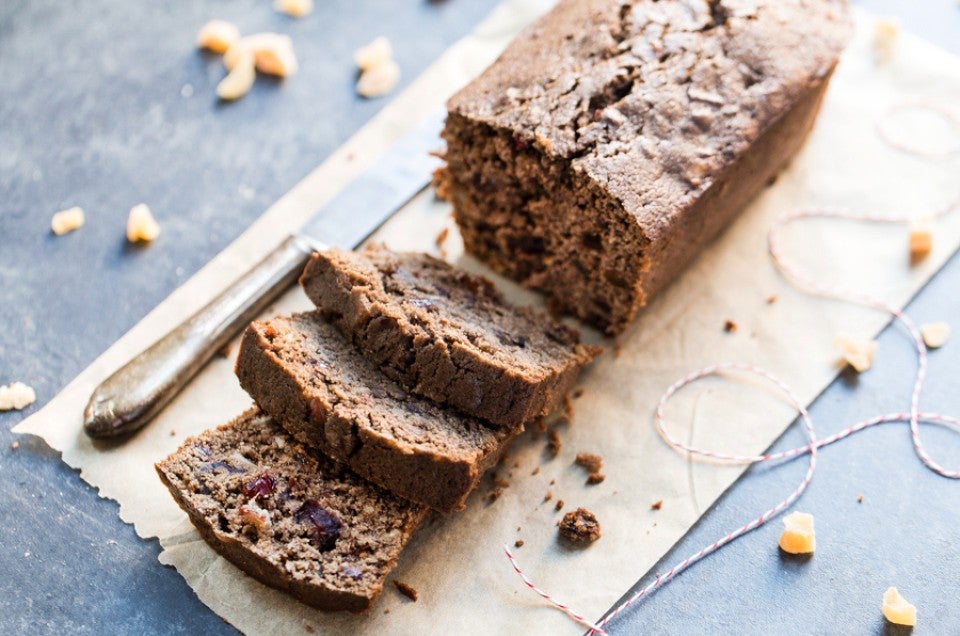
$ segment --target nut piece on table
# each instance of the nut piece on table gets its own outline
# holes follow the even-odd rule
[[[238,99],[248,93],[252,87],[256,78],[254,55],[250,50],[244,50],[231,71],[219,83],[216,90],[218,97],[223,100],[230,101]]]
[[[933,234],[932,225],[929,221],[923,220],[919,220],[910,224],[909,231],[909,250],[910,264],[915,265],[922,261],[932,252],[933,246]]]
[[[363,71],[365,71],[392,60],[393,53],[391,44],[386,37],[380,36],[365,46],[358,49],[354,52],[354,60],[357,66]]]
[[[945,322],[939,322],[935,323],[931,323],[921,326],[920,331],[923,340],[926,346],[931,349],[939,348],[946,344],[950,334],[950,326]]]
[[[85,221],[84,211],[80,208],[75,206],[54,214],[51,221],[51,228],[55,235],[62,235],[75,230],[83,226]]]
[[[573,544],[584,546],[589,544],[601,537],[600,525],[593,513],[583,508],[579,508],[566,514],[558,524],[560,536]]]
[[[382,96],[392,91],[399,81],[400,77],[400,67],[392,60],[388,60],[362,72],[356,86],[357,93],[366,98],[373,98]]]
[[[882,612],[887,621],[894,624],[906,626],[915,626],[916,622],[916,607],[908,602],[901,595],[896,587],[889,587],[884,594],[883,599]]]
[[[236,42],[240,39],[240,33],[238,28],[232,23],[222,20],[212,20],[202,27],[197,36],[197,46],[218,54],[223,54]]]
[[[232,71],[241,60],[246,52],[252,52],[256,69],[263,73],[283,77],[287,77],[296,73],[298,69],[298,63],[293,49],[292,40],[287,35],[265,32],[243,37],[231,46],[226,52],[223,59],[224,64],[228,71]]]
[[[785,552],[791,554],[812,554],[815,550],[816,544],[814,526],[814,517],[810,513],[794,512],[783,518],[785,528],[782,533],[779,542],[779,547]]]
[[[0,386],[0,411],[15,410],[20,410],[32,404],[36,399],[35,392],[33,388],[21,382],[14,382],[8,385]]]
[[[301,18],[312,12],[313,8],[313,0],[275,0],[274,5],[274,9],[278,12],[283,13],[296,18]]]
[[[898,20],[892,17],[881,17],[875,22],[873,44],[874,56],[877,63],[884,63],[890,60],[893,55],[896,43],[900,30],[900,24]]]
[[[842,359],[859,373],[866,371],[872,366],[878,345],[876,341],[859,338],[845,334],[838,334],[833,341],[833,347],[841,352]]]
[[[149,208],[146,204],[141,203],[131,208],[129,213],[126,231],[127,238],[131,243],[142,242],[150,242],[157,238],[160,232],[160,228],[153,216]]]

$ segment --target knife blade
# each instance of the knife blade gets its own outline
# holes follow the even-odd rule
[[[438,147],[445,114],[443,111],[429,115],[423,123],[399,139],[369,168],[352,181],[290,236],[205,306],[116,371],[93,391],[83,415],[85,433],[94,438],[107,438],[128,435],[140,429],[156,416],[205,364],[219,350],[298,277],[311,253],[331,245],[351,249],[360,244],[408,201],[427,186],[440,160],[429,153]]]

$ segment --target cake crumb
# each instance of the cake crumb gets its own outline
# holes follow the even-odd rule
[[[767,305],[771,305],[777,302],[778,298],[776,295],[771,295],[767,297],[766,302]]]
[[[169,434],[171,437],[176,436],[176,431],[175,429],[171,429],[169,432]]]
[[[912,627],[916,625],[916,607],[905,599],[899,592],[897,588],[890,586],[883,595],[882,613],[885,619],[892,624],[907,626]]]
[[[126,235],[129,242],[133,243],[150,242],[156,239],[160,233],[160,229],[159,225],[154,218],[150,209],[146,204],[142,203],[132,207],[129,212],[126,230]]]
[[[542,417],[537,418],[536,422],[537,430],[542,433],[547,431],[546,418]]]
[[[510,486],[510,482],[495,473],[492,476],[492,480],[495,486],[502,488],[506,488]]]
[[[866,371],[872,366],[878,345],[876,341],[859,338],[845,334],[838,334],[833,341],[833,347],[840,351],[842,359],[844,362],[852,367],[859,373]]]
[[[82,208],[76,206],[57,212],[51,218],[51,229],[55,235],[60,236],[78,229],[84,225],[85,221],[85,217]]]
[[[315,630],[313,626],[309,624],[305,624],[304,626],[304,630],[308,633],[313,633],[316,631]]]
[[[663,504],[663,500],[661,499],[662,500],[658,500],[652,504],[651,505],[651,510],[653,510],[658,511],[662,509]]]
[[[36,394],[33,388],[21,382],[13,382],[11,384],[0,386],[0,411],[17,410],[21,410],[33,403],[36,399]]]
[[[575,399],[579,399],[584,393],[584,389],[581,387],[577,387],[572,393],[572,397]]]
[[[814,526],[814,517],[810,513],[794,512],[783,518],[784,528],[779,541],[779,547],[785,552],[791,554],[812,554],[815,550],[816,544]]]
[[[586,483],[589,485],[596,485],[602,483],[605,479],[605,474],[598,472],[592,472],[588,474]]]
[[[737,323],[732,320],[727,319],[724,324],[724,331],[727,333],[736,333],[738,329]]]
[[[11,450],[16,450],[18,449],[20,445],[19,441],[13,441],[10,445]]]
[[[922,218],[911,223],[909,229],[909,259],[911,265],[915,265],[923,261],[933,251],[933,236],[932,225],[930,221]]]
[[[936,349],[945,345],[950,335],[950,326],[945,322],[923,324],[920,329],[922,338],[926,346],[931,349]]]
[[[538,466],[536,467],[535,467],[531,473],[531,475],[535,475],[539,474],[540,470],[540,467]]]
[[[567,513],[559,523],[559,533],[561,537],[574,544],[585,545],[592,543],[601,537],[601,529],[595,515],[585,508],[579,508],[574,511]]]
[[[552,486],[556,484],[556,479],[551,479],[550,483],[548,484]]]
[[[441,254],[445,257],[446,255],[445,243],[449,235],[449,228],[444,226],[437,235],[435,239],[435,244]]]
[[[544,502],[548,502],[553,499],[552,498],[553,496],[552,491],[548,490],[544,497]]]
[[[575,463],[584,468],[591,473],[599,472],[602,469],[603,461],[601,456],[596,454],[583,452],[576,455]]]
[[[567,418],[572,421],[574,418],[574,407],[572,398],[569,392],[563,395],[563,404],[564,412]]]
[[[418,592],[413,587],[406,583],[394,578],[393,582],[398,591],[415,603],[418,598]]]
[[[500,487],[495,487],[487,496],[488,502],[491,503],[495,502],[502,494],[504,490]]]
[[[560,511],[564,506],[564,502],[561,498],[560,500],[558,500],[555,506],[555,511]]]
[[[274,5],[274,10],[285,14],[295,18],[301,18],[311,13],[313,9],[313,0],[275,0]]]
[[[858,503],[862,503],[864,500],[864,496],[862,495],[858,495],[857,500]]]
[[[228,342],[222,347],[218,350],[217,355],[223,358],[229,358],[231,354],[233,344]]]
[[[562,447],[562,441],[556,428],[550,428],[548,435],[547,452],[551,458],[557,457]]]
[[[524,541],[520,539],[519,539],[515,541],[515,547],[519,548],[523,546],[524,545]]]

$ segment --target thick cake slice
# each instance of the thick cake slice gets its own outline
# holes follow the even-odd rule
[[[509,305],[487,279],[470,274],[443,261],[421,253],[396,253],[376,244],[359,253],[333,249],[312,256],[300,282],[320,311],[388,376],[408,390],[502,427],[513,428],[553,409],[574,384],[580,371],[601,349],[579,345],[579,334],[541,313]]]
[[[155,466],[161,478],[206,541],[223,556],[259,581],[288,593],[307,604],[325,610],[360,611],[370,606],[382,589],[385,577],[394,567],[402,549],[427,512],[425,508],[402,499],[362,479],[322,455],[306,449],[266,415],[253,408],[230,423],[188,439],[179,450]]]
[[[439,174],[438,191],[450,200],[467,249],[502,274],[549,294],[557,307],[614,334],[621,332],[648,300],[664,288],[786,164],[811,129],[829,78],[851,30],[845,0],[560,0],[554,9],[519,35],[492,66],[448,101],[446,169]]]
[[[316,312],[252,323],[243,336],[236,368],[240,383],[257,403],[300,441],[317,448],[361,475],[401,496],[444,512],[463,508],[466,499],[487,469],[496,463],[509,441],[523,429],[492,430],[475,419],[462,416],[409,393],[384,376]]]

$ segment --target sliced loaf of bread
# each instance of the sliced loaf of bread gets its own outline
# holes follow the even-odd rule
[[[230,423],[187,440],[179,450],[155,466],[161,479],[208,544],[249,575],[318,609],[359,611],[368,608],[381,591],[386,576],[394,567],[402,549],[427,512],[425,508],[398,497],[362,479],[335,462],[304,447],[261,411],[252,408]]]

